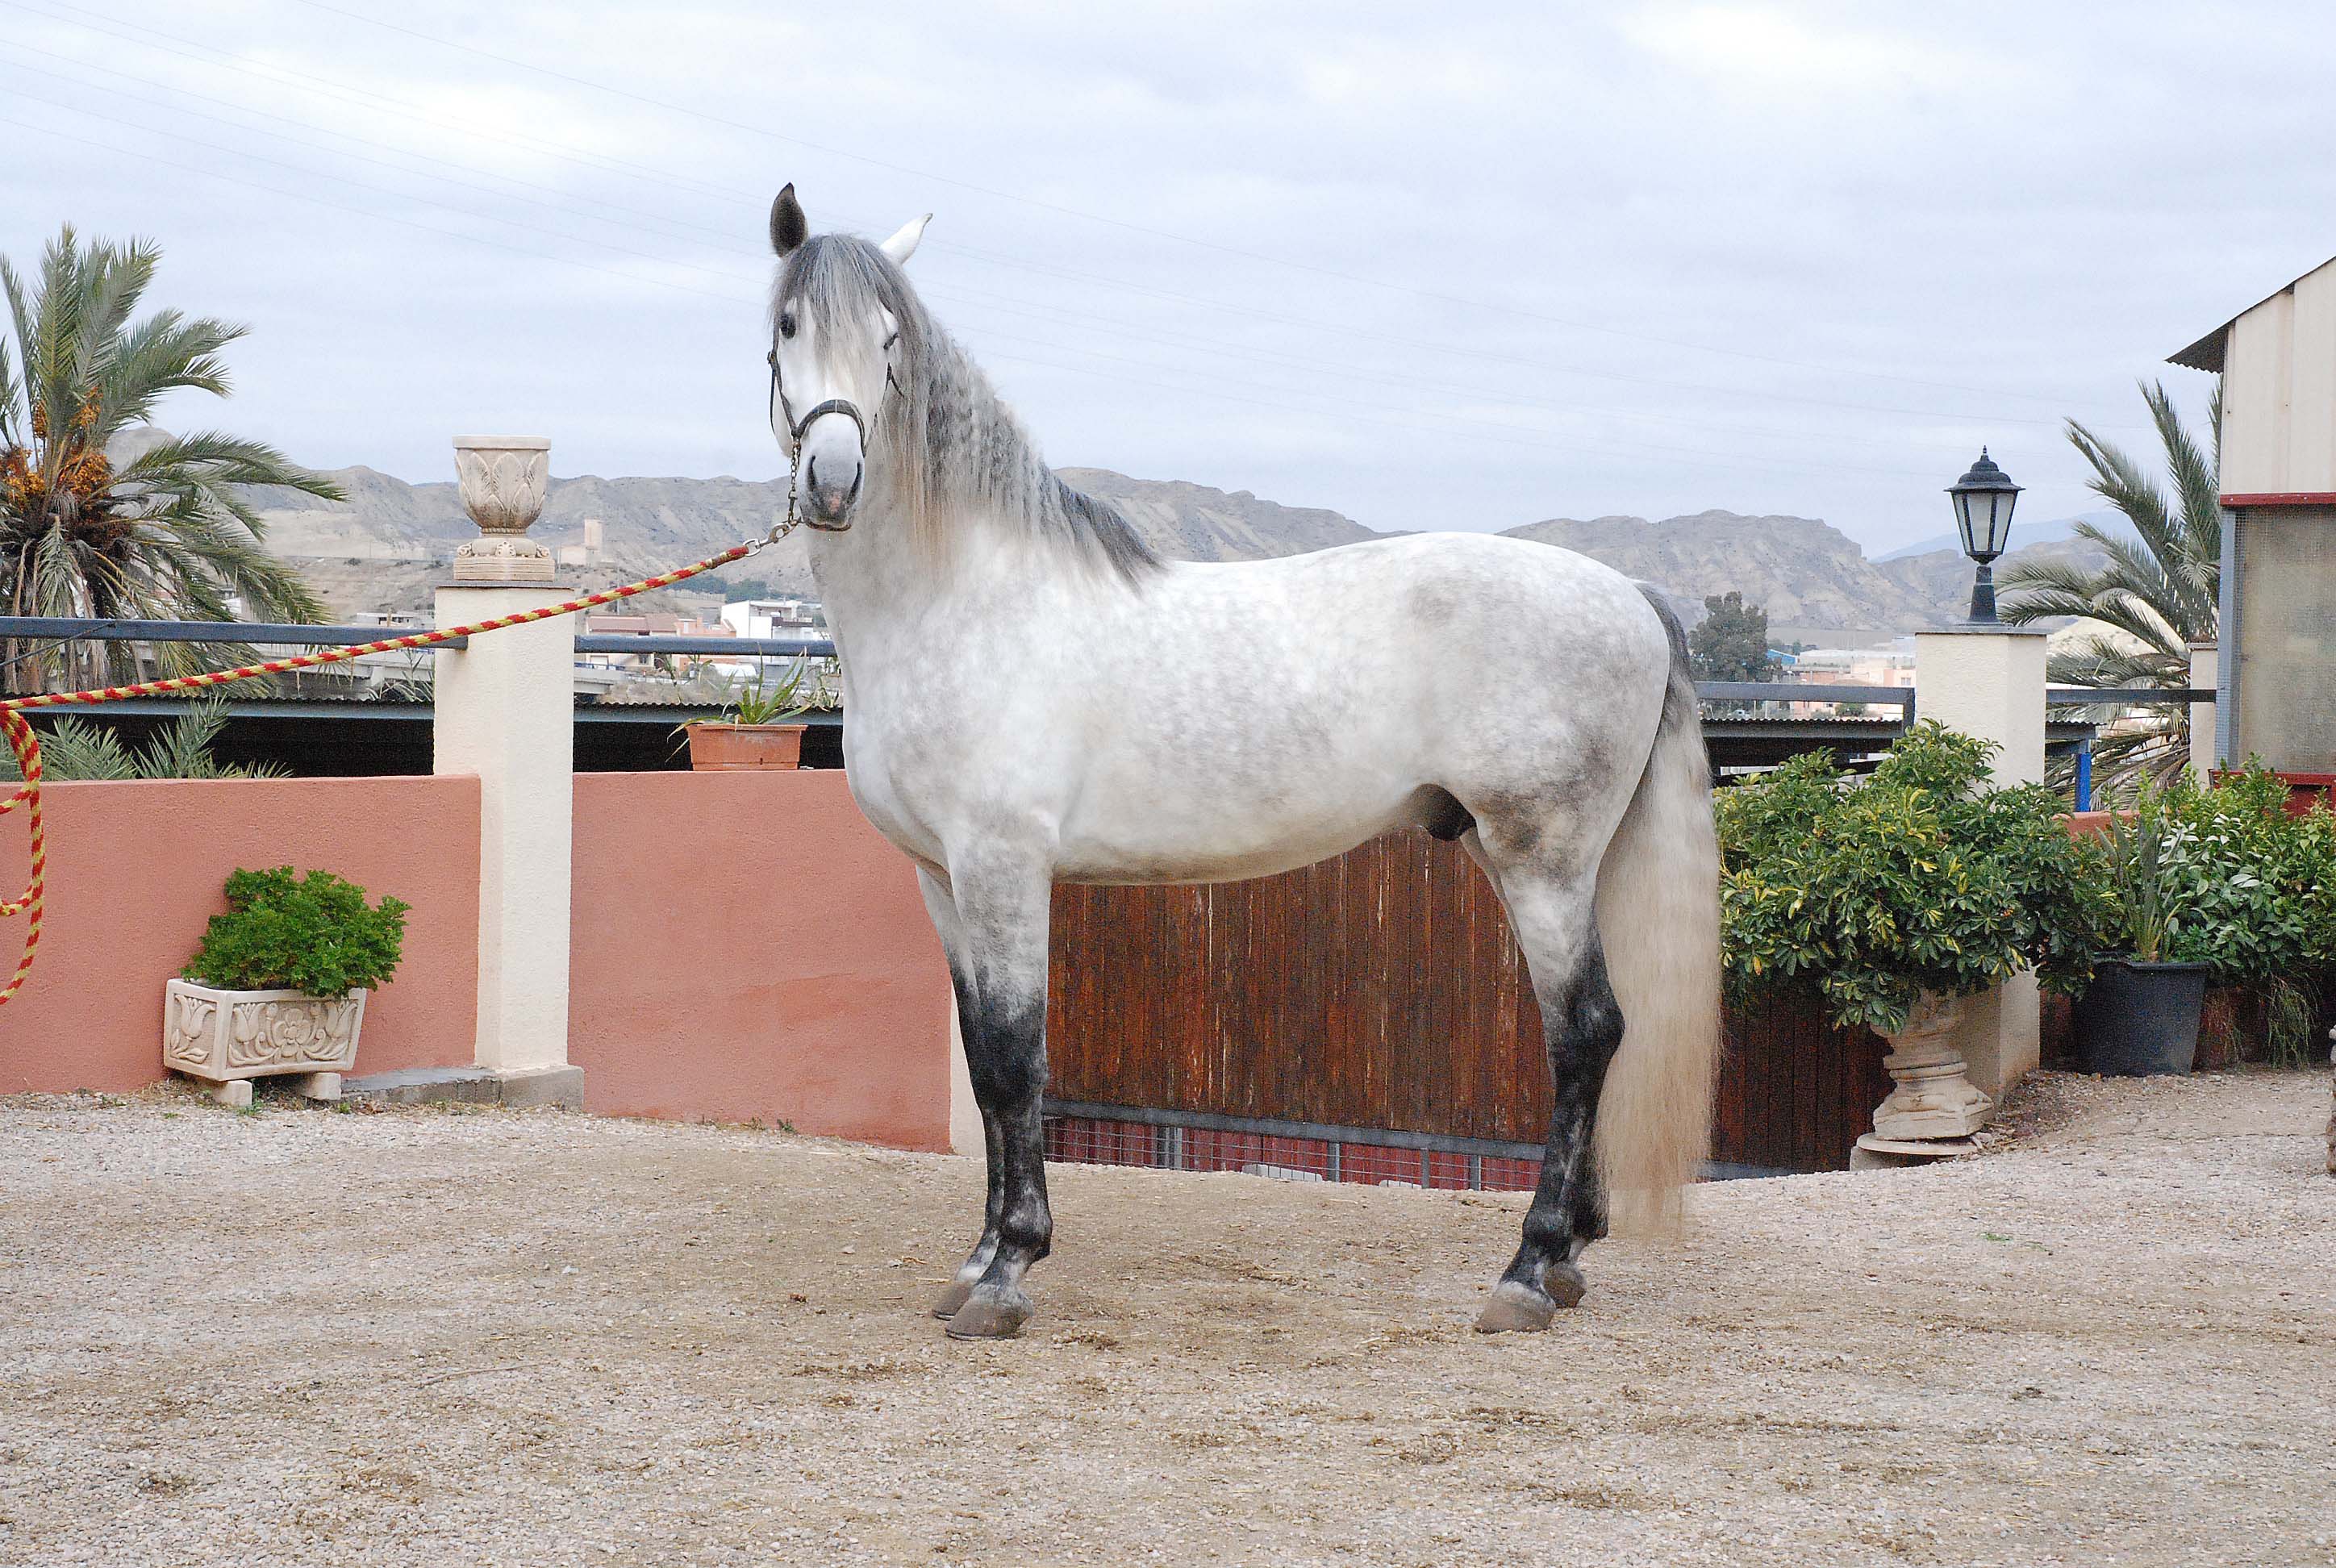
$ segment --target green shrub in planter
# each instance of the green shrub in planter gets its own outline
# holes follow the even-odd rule
[[[211,918],[199,950],[182,972],[182,979],[224,989],[296,989],[321,998],[341,996],[354,989],[374,989],[388,979],[400,961],[407,903],[385,895],[376,906],[368,906],[364,890],[329,872],[312,871],[298,877],[289,866],[261,872],[238,869],[225,882],[229,911]]]
[[[2146,790],[2133,803],[2133,820],[2088,852],[2091,872],[2107,889],[2107,922],[2096,939],[2101,952],[2137,950],[2136,929],[2164,928],[2156,957],[2169,962],[2205,964],[2214,985],[2247,989],[2265,998],[2276,1057],[2299,1059],[2314,1031],[2312,1005],[2336,963],[2336,816],[2322,810],[2291,817],[2286,783],[2255,763],[2218,787],[2201,789],[2185,777],[2162,791]],[[2130,873],[2146,850],[2155,861],[2146,885]]]
[[[1723,950],[1728,985],[1734,999],[1793,990],[1820,998],[1835,1023],[1897,1034],[1924,991],[1952,998],[1985,990],[2029,967],[2054,991],[2078,992],[2089,978],[2093,937],[2104,917],[2103,900],[2062,820],[2063,803],[2041,784],[1992,789],[1987,770],[1993,745],[1925,722],[1898,742],[1867,778],[1845,776],[1825,754],[1799,756],[1763,779],[1719,792],[1716,805],[1722,857]]]

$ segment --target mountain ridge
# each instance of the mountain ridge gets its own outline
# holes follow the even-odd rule
[[[1734,590],[1767,609],[1772,626],[1798,632],[1890,635],[1960,619],[1971,580],[1971,564],[1953,550],[1873,559],[1839,530],[1819,519],[1712,510],[1657,520],[1618,514],[1588,519],[1552,518],[1504,530],[1506,536],[1572,548],[1660,588],[1691,616],[1706,596]],[[474,535],[453,481],[414,483],[359,464],[330,472],[349,497],[336,503],[283,490],[254,492],[271,551],[296,560],[337,611],[422,609],[455,545]],[[714,552],[764,532],[784,512],[785,481],[586,475],[552,478],[533,537],[554,549],[581,543],[584,520],[599,519],[605,544],[599,564],[563,574],[591,587],[607,586]],[[1387,536],[1329,509],[1299,507],[1184,481],[1143,480],[1100,468],[1064,468],[1065,482],[1118,507],[1155,550],[1176,560],[1233,560],[1287,555]],[[806,542],[798,535],[767,549],[736,575],[767,591],[813,591]],[[724,590],[669,589],[671,607],[707,612]],[[2091,547],[2067,540],[2030,545],[2012,553],[2085,554]]]

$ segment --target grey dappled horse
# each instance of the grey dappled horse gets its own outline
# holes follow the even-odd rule
[[[867,818],[913,861],[953,976],[970,1080],[986,1125],[989,1188],[981,1238],[937,1309],[956,1337],[1013,1336],[1033,1310],[1023,1277],[1051,1247],[1041,1125],[1051,884],[1198,882],[1261,876],[1302,866],[1404,825],[1462,842],[1503,898],[1545,1020],[1555,1099],[1543,1172],[1516,1253],[1478,1320],[1481,1329],[1543,1329],[1585,1288],[1573,1256],[1606,1230],[1606,1194],[1623,1217],[1665,1211],[1704,1153],[1718,1034],[1717,856],[1698,709],[1679,624],[1661,602],[1603,564],[1543,544],[1465,532],[1390,538],[1287,558],[1217,565],[1160,560],[1114,510],[1063,484],[967,354],[934,321],[903,275],[925,219],[878,245],[839,233],[813,237],[790,185],[773,205],[772,427],[794,459],[813,569],[842,663],[849,784]]]

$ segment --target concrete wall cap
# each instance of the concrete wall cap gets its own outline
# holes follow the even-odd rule
[[[1918,637],[1946,636],[1984,636],[2043,638],[2049,635],[2047,630],[2039,627],[1999,624],[1959,623],[1954,625],[1922,629],[1913,634]]]

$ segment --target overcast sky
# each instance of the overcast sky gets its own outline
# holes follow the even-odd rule
[[[794,180],[814,224],[881,235],[920,211],[938,214],[911,275],[1022,411],[1050,458],[1331,507],[1377,527],[1496,529],[1551,517],[1728,510],[1822,516],[1877,551],[1947,528],[1943,487],[1989,443],[2039,521],[2093,505],[2059,423],[2072,414],[2147,448],[2134,378],[2164,375],[2201,405],[2206,377],[2161,365],[2165,355],[2336,251],[2336,7],[2321,4],[1518,5],[902,4],[497,5],[346,0],[0,0],[0,248],[24,267],[60,223],[162,242],[156,302],[248,322],[231,404],[172,406],[166,424],[223,423],[321,467],[364,463],[413,480],[450,478],[455,431],[548,434],[556,473],[770,476],[784,467],[764,420],[764,211],[778,184]]]

